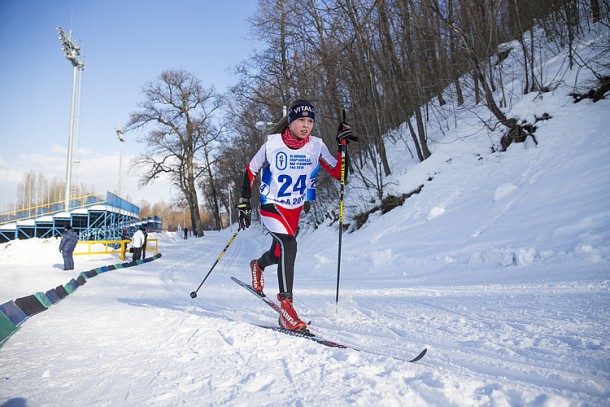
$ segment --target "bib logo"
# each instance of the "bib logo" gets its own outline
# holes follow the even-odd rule
[[[288,162],[287,155],[285,152],[280,152],[276,155],[275,164],[277,169],[280,170],[285,170],[287,167]]]
[[[265,184],[261,184],[260,189],[260,195],[264,197],[265,197],[269,194],[270,190],[270,189],[269,185]]]

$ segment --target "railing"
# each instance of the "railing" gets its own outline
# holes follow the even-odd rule
[[[74,251],[73,255],[119,254],[121,260],[125,260],[128,250],[126,246],[130,243],[130,240],[96,240],[92,241],[78,241],[77,246],[79,248],[87,244],[87,251],[78,250],[80,251]],[[147,239],[146,253],[153,252],[158,255],[158,239],[154,238]],[[91,247],[94,245],[103,245],[103,251],[98,247]]]
[[[0,225],[2,225],[41,216],[45,216],[52,215],[66,211],[64,201],[59,201],[16,210],[0,213]],[[107,200],[96,194],[91,194],[78,197],[70,199],[70,206],[69,210],[77,209],[102,204],[107,202]]]

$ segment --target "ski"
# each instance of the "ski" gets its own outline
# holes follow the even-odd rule
[[[260,292],[260,293],[253,289],[252,285],[247,284],[240,280],[232,276],[231,277],[232,280],[250,292],[258,298],[262,300],[279,314],[281,314],[281,307],[263,293],[265,292]]]
[[[344,349],[352,349],[348,346],[335,342],[320,338],[310,333],[306,333],[297,331],[290,331],[280,327],[255,324],[258,327],[282,333],[287,335],[299,337],[304,338],[325,346]]]
[[[310,340],[322,345],[335,348],[348,349],[392,358],[413,363],[422,359],[427,352],[427,348],[424,348],[415,358],[408,360],[399,357],[381,354],[364,350],[351,346],[324,339],[316,336],[308,330],[303,332],[297,331],[290,331],[277,326],[269,326],[256,324],[252,324],[258,327],[271,330],[282,333],[287,335],[299,337]],[[231,276],[232,280],[244,288],[263,301],[277,312],[281,314],[281,309],[278,304],[273,301],[262,292],[258,292],[253,289],[252,286],[240,280],[235,277]]]

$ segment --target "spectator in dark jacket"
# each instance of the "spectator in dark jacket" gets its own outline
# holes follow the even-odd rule
[[[63,257],[64,263],[64,270],[74,270],[73,252],[78,240],[78,236],[76,232],[69,226],[67,226],[64,231],[64,233],[59,246],[59,250]]]

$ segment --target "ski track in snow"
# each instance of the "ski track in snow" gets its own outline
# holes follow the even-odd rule
[[[263,248],[260,230],[252,229],[239,235],[193,301],[188,293],[199,284],[226,243],[227,233],[208,233],[204,238],[163,243],[164,257],[146,265],[101,274],[44,313],[32,317],[1,349],[2,400],[26,398],[29,405],[42,406],[72,400],[79,405],[240,405],[403,405],[406,399],[410,405],[551,405],[566,403],[602,405],[608,394],[608,308],[600,308],[607,294],[608,283],[582,284],[571,282],[553,284],[525,283],[510,285],[441,285],[413,288],[389,286],[366,289],[345,288],[342,301],[335,307],[333,291],[327,287],[311,288],[316,280],[308,278],[295,301],[302,317],[313,321],[311,329],[322,337],[358,347],[364,352],[328,348],[300,339],[254,327],[252,323],[275,324],[275,312],[228,279],[231,274],[247,280],[249,258]],[[413,365],[394,358],[411,358],[424,347],[430,348],[424,360]],[[266,274],[269,295],[276,286],[274,271]]]

